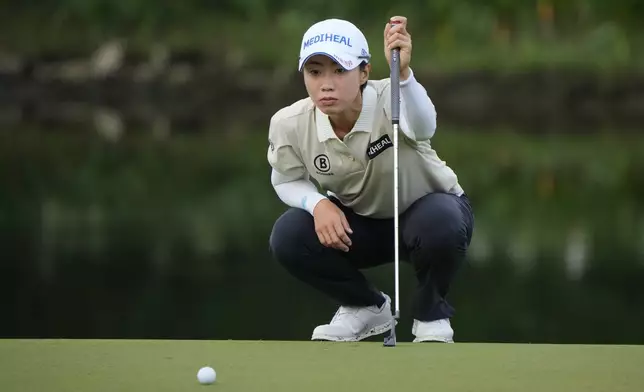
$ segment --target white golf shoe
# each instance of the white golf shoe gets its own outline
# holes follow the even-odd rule
[[[453,337],[454,333],[449,319],[443,319],[429,322],[423,322],[416,320],[413,321],[412,332],[415,337],[416,338],[412,341],[416,343],[421,342],[434,342],[453,343]]]
[[[394,322],[391,310],[391,301],[390,297],[383,293],[386,300],[381,309],[376,306],[364,307],[351,307],[341,306],[329,324],[321,325],[314,329],[311,340],[319,340],[343,342],[352,342],[359,341],[371,336],[381,334],[389,331],[392,327]]]

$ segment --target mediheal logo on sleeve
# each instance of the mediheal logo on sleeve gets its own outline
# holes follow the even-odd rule
[[[387,149],[394,146],[389,136],[390,135],[385,135],[380,138],[374,142],[370,143],[367,151],[367,155],[369,159],[373,159]]]
[[[303,45],[303,49],[307,49],[310,46],[322,42],[332,42],[345,45],[349,47],[353,47],[351,42],[351,38],[341,35],[329,33],[324,34],[319,34],[305,41]]]

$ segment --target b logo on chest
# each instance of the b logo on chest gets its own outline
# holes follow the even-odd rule
[[[319,154],[321,155],[317,155],[314,159],[314,165],[317,170],[318,174],[329,175],[333,175],[333,173],[328,173],[331,169],[330,161],[327,155],[323,154]]]
[[[367,151],[367,155],[369,159],[373,159],[387,149],[393,147],[393,143],[388,135],[384,135],[384,136],[369,144]]]

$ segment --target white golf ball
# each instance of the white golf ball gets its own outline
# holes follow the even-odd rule
[[[216,378],[216,373],[214,369],[210,367],[202,367],[198,372],[197,377],[200,383],[203,384],[211,384],[215,382]]]

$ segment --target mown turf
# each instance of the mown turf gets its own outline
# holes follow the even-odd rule
[[[644,391],[644,347],[627,346],[527,345],[457,343],[452,345],[399,343],[396,348],[383,348],[382,343],[370,342],[339,344],[312,342],[179,341],[81,340],[0,340],[0,390],[4,392],[56,391],[224,391],[228,392],[275,391],[337,392],[380,391],[476,391],[511,392],[596,391]],[[214,367],[218,374],[217,383],[206,386],[197,383],[196,371],[205,364]]]

